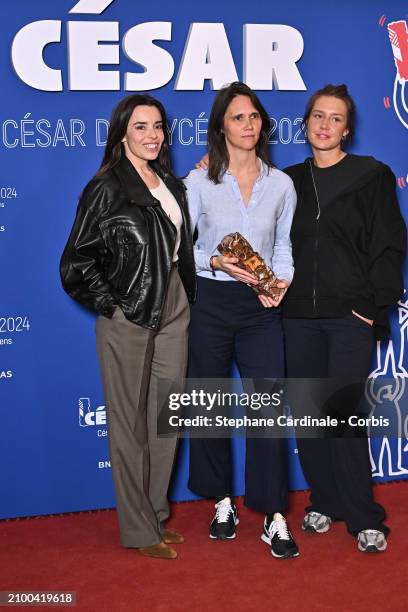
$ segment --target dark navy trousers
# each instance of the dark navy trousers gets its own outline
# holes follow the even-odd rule
[[[220,281],[198,277],[198,296],[196,304],[191,307],[191,319],[189,335],[189,354],[188,377],[193,378],[229,378],[231,370],[231,363],[235,360],[242,378],[264,379],[269,378],[282,378],[284,374],[283,332],[280,311],[264,308],[253,290],[245,284],[235,281]],[[288,489],[287,472],[287,449],[286,440],[274,438],[246,438],[245,485],[245,505],[254,510],[266,513],[283,512],[287,506]],[[189,488],[199,496],[220,498],[232,494],[232,480],[233,470],[230,438],[190,438],[190,457]]]
[[[363,529],[374,529],[382,531],[387,534],[389,530],[383,523],[385,516],[384,508],[373,500],[371,470],[369,458],[368,441],[366,437],[351,437],[303,438],[298,436],[299,457],[305,477],[311,489],[310,505],[305,511],[315,511],[329,516],[333,519],[345,521],[348,531],[355,536]],[[295,318],[284,318],[287,370],[287,377],[292,378],[366,378],[369,371],[374,342],[373,328],[351,313],[345,317],[317,319]],[[353,411],[353,406],[345,407],[348,411]]]

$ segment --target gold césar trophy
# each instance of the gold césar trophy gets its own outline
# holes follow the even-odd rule
[[[217,248],[221,255],[229,257],[236,257],[239,261],[235,265],[251,273],[258,279],[258,285],[250,285],[253,290],[258,294],[264,295],[271,298],[276,301],[284,289],[276,286],[276,283],[280,281],[275,275],[270,267],[266,265],[262,257],[254,250],[250,244],[238,231],[224,236]]]

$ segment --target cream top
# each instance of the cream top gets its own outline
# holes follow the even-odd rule
[[[159,176],[159,186],[149,190],[155,198],[160,201],[162,207],[177,230],[177,234],[175,247],[173,255],[173,262],[178,261],[178,251],[180,244],[180,231],[182,223],[182,216],[179,205],[173,195],[166,186]]]

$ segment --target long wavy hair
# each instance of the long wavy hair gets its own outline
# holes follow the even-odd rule
[[[156,99],[146,94],[133,94],[122,99],[113,111],[110,123],[107,140],[101,165],[97,173],[98,176],[115,166],[125,154],[125,152],[122,140],[126,134],[131,115],[136,107],[142,105],[156,107],[160,113],[163,124],[163,128],[164,140],[157,159],[153,163],[153,165],[158,164],[165,174],[172,174],[169,150],[169,138],[167,128],[167,122],[166,113],[163,105]]]
[[[265,109],[254,91],[244,83],[237,81],[219,90],[214,100],[209,120],[208,129],[208,152],[209,156],[208,175],[211,181],[216,184],[220,183],[222,176],[228,168],[229,162],[229,156],[223,132],[224,122],[224,118],[229,105],[236,96],[247,96],[250,100],[255,108],[259,113],[262,121],[262,125],[259,139],[256,145],[256,154],[269,168],[274,166],[270,158],[268,146],[269,133],[270,129],[270,119]]]
[[[347,123],[346,127],[348,130],[348,134],[344,137],[344,141],[350,142],[354,135],[355,131],[356,111],[356,107],[353,99],[349,93],[346,84],[337,85],[329,84],[314,92],[307,102],[302,123],[303,128],[307,130],[307,125],[309,118],[317,99],[323,96],[331,96],[340,99],[345,103],[347,110],[347,118],[346,116]]]

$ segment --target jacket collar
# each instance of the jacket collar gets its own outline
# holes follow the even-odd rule
[[[361,173],[353,182],[345,186],[335,197],[342,197],[348,193],[359,190],[372,181],[374,177],[384,171],[385,166],[370,156],[365,158],[356,156],[361,166]],[[308,177],[308,180],[312,180],[311,175],[310,167],[314,165],[311,156],[304,161],[304,174],[303,178]],[[303,184],[302,189],[303,191]]]
[[[119,162],[114,166],[113,170],[120,182],[124,191],[128,194],[131,200],[136,204],[140,206],[157,206],[161,203],[153,196],[143,180],[126,156],[122,156]],[[166,177],[158,165],[154,165],[155,172],[165,181]]]

